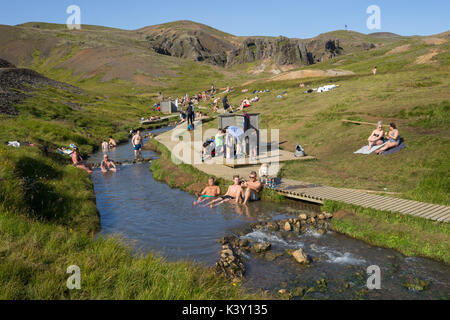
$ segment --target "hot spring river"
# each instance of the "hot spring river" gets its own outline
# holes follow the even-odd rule
[[[450,267],[428,259],[404,256],[393,250],[370,246],[364,242],[331,232],[321,236],[313,231],[285,238],[275,232],[249,230],[249,224],[261,220],[296,217],[302,212],[318,211],[319,207],[288,201],[282,204],[263,202],[249,204],[248,211],[228,205],[213,209],[193,207],[194,196],[154,180],[148,163],[119,166],[117,173],[102,174],[98,168],[93,174],[92,178],[95,188],[98,209],[101,215],[102,235],[119,234],[126,240],[133,243],[136,249],[144,252],[155,251],[170,260],[187,259],[212,267],[218,260],[221,247],[217,240],[228,234],[234,233],[251,240],[271,242],[274,255],[285,253],[286,249],[303,248],[315,261],[309,266],[298,265],[291,256],[284,254],[271,261],[253,254],[244,257],[247,269],[244,284],[247,288],[277,291],[282,288],[289,290],[303,288],[303,298],[318,299],[346,299],[350,298],[377,299],[450,299]],[[366,286],[367,277],[366,268],[375,264],[381,268],[381,290],[368,290]],[[129,161],[134,158],[130,142],[109,153],[111,159],[118,161]],[[407,284],[415,283],[420,280],[428,285],[424,291]],[[100,162],[103,154],[99,151],[90,158],[90,162]],[[156,153],[143,150],[143,157],[158,157]],[[157,133],[168,128],[152,131]]]

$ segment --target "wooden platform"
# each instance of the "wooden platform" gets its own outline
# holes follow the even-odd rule
[[[252,160],[249,158],[232,160],[228,159],[222,163],[226,166],[231,168],[235,168],[253,166],[259,166],[264,163],[270,163],[270,159],[263,156],[255,158],[257,160]],[[317,158],[312,156],[299,157],[291,157],[288,152],[283,152],[282,153],[280,149],[280,154],[278,162],[283,163],[289,161],[310,161],[317,160]]]
[[[383,196],[371,194],[367,194],[356,191],[331,187],[303,184],[293,180],[286,180],[275,189],[278,193],[287,197],[302,200],[319,204],[323,204],[325,200],[332,200],[374,209],[401,213],[441,222],[450,222],[450,206],[437,205],[402,199]]]

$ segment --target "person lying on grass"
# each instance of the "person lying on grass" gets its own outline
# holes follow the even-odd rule
[[[220,187],[215,185],[215,179],[211,176],[208,181],[208,186],[204,188],[204,189],[197,199],[198,200],[193,202],[194,206],[201,203],[211,199],[219,196],[221,192]]]
[[[384,143],[384,132],[382,127],[382,123],[380,120],[377,125],[377,127],[372,133],[368,139],[369,144],[368,146],[369,150],[374,146],[380,145]]]
[[[72,157],[72,161],[74,166],[85,171],[90,174],[93,172],[91,168],[91,167],[84,163],[83,159],[81,156],[78,148],[74,148],[74,150],[71,157]]]
[[[234,176],[233,178],[234,184],[231,186],[229,186],[227,193],[223,196],[216,199],[207,204],[208,205],[212,208],[220,205],[231,200],[234,200],[236,204],[240,204],[242,201],[244,194],[243,190],[240,184],[240,177],[238,176]]]
[[[258,201],[260,200],[259,193],[260,192],[262,188],[262,184],[257,178],[257,173],[254,171],[249,175],[250,181],[244,182],[241,185],[242,188],[245,188],[244,199],[243,205],[244,204],[245,205],[250,201]]]
[[[397,128],[395,123],[390,123],[390,131],[388,137],[389,137],[389,141],[387,142],[385,146],[375,152],[378,154],[382,154],[385,151],[392,148],[397,147],[400,143],[400,137],[399,132]]]
[[[114,172],[116,172],[117,171],[116,166],[113,161],[109,160],[109,158],[107,154],[105,154],[101,163],[101,169],[102,173],[105,173],[109,171]]]

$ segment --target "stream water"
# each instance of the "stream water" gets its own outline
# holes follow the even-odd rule
[[[267,220],[276,220],[288,217],[296,217],[303,212],[319,211],[319,207],[298,202],[290,201],[281,204],[266,202],[253,203],[246,209],[228,204],[214,209],[193,206],[194,196],[154,180],[148,163],[120,166],[117,173],[102,174],[98,169],[93,173],[92,178],[95,188],[98,208],[101,216],[102,235],[119,234],[126,240],[133,243],[136,250],[146,252],[155,251],[170,260],[187,259],[212,267],[218,259],[221,246],[217,241],[227,234],[236,234],[253,241],[268,241],[273,245],[270,258],[250,253],[244,257],[247,270],[244,283],[247,288],[268,290],[276,292],[281,288],[296,292],[299,298],[309,299],[450,299],[450,267],[432,260],[415,257],[406,257],[393,250],[370,246],[364,242],[331,232],[321,235],[312,231],[302,234],[285,234],[263,230],[253,230],[249,228],[249,223]],[[366,285],[367,277],[367,266],[376,265],[381,268],[381,290],[368,290]],[[119,146],[108,154],[115,161],[129,161],[133,159],[131,143]],[[303,248],[315,261],[309,266],[299,265],[285,250]],[[103,155],[101,151],[90,157],[90,162],[99,162]],[[143,158],[159,156],[151,151],[143,151]],[[152,131],[158,133],[170,128]]]

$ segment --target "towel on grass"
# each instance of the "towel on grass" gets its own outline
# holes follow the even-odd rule
[[[396,153],[406,148],[406,146],[404,142],[401,142],[398,146],[387,150],[382,153],[382,155],[388,155]]]
[[[369,151],[368,146],[368,145],[365,146],[358,150],[359,151],[354,152],[354,154],[363,154],[368,155],[374,152],[384,146],[387,143],[383,143],[382,145],[373,146]]]

